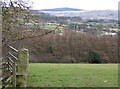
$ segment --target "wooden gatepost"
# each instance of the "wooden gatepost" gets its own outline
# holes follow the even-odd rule
[[[19,87],[26,87],[27,85],[27,73],[29,60],[29,56],[28,49],[22,48],[23,49],[19,50],[18,55],[17,68],[16,81],[16,85]]]
[[[2,86],[2,81],[1,83],[2,75],[2,68],[1,70],[2,67],[2,63],[1,65],[2,59],[2,13],[1,15],[2,10],[1,5],[1,1],[0,4],[0,89]]]
[[[1,81],[2,81],[2,89],[8,88],[9,89],[9,87],[11,87],[10,89],[12,88],[13,89],[22,89],[26,87],[27,87],[27,73],[29,60],[29,56],[28,49],[23,48],[19,50],[18,50],[13,47],[9,45],[8,44],[9,52],[8,50],[8,55],[6,56],[7,60],[4,65],[6,65],[6,67],[3,66],[2,70],[7,72],[3,72],[3,76],[1,77],[3,77]]]

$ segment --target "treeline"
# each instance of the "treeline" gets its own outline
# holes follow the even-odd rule
[[[103,36],[99,36],[88,33],[81,32],[77,32],[70,30],[63,30],[65,31],[61,34],[57,33],[51,33],[41,37],[37,37],[29,39],[25,39],[18,42],[15,42],[16,45],[13,46],[21,47],[21,46],[29,49],[30,55],[30,62],[39,62],[44,63],[42,62],[49,63],[117,63],[118,61],[118,40],[117,35],[112,36],[110,35]],[[41,34],[45,32],[43,31],[36,31],[32,32],[26,31],[27,32],[23,32],[23,35],[27,36]]]
[[[70,21],[77,22],[81,21],[83,19],[80,17],[71,17],[67,16],[69,17],[63,16],[59,17],[51,15],[47,13],[41,12],[37,10],[31,10],[31,13],[33,17],[37,19],[38,22],[44,22],[44,23],[48,22],[53,23],[59,23],[66,24],[66,26],[69,22]],[[37,23],[37,22],[36,21],[36,23]],[[68,21],[68,20],[69,20],[69,21]]]

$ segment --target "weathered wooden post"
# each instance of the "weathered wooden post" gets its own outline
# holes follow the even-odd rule
[[[16,87],[26,87],[27,85],[27,72],[29,60],[29,56],[28,49],[22,48],[23,49],[19,50],[18,55],[17,68],[16,82],[17,86],[16,84]]]
[[[14,89],[16,89],[16,63],[13,63],[13,85]]]
[[[1,89],[2,85],[2,80],[1,82],[2,76],[2,68],[1,70],[2,66],[2,16],[1,12],[2,14],[1,2],[0,3],[0,89]]]

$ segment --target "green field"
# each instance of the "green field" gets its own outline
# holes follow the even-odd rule
[[[118,65],[116,64],[43,64],[37,63],[39,64],[31,64],[29,65],[28,82],[28,86],[33,87],[117,87],[118,85]]]

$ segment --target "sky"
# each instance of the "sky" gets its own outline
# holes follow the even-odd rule
[[[118,8],[118,3],[120,0],[31,0],[29,1],[33,2],[32,8],[35,9],[39,10],[42,9],[48,9],[57,8],[66,7],[75,8],[87,10],[117,10]]]

